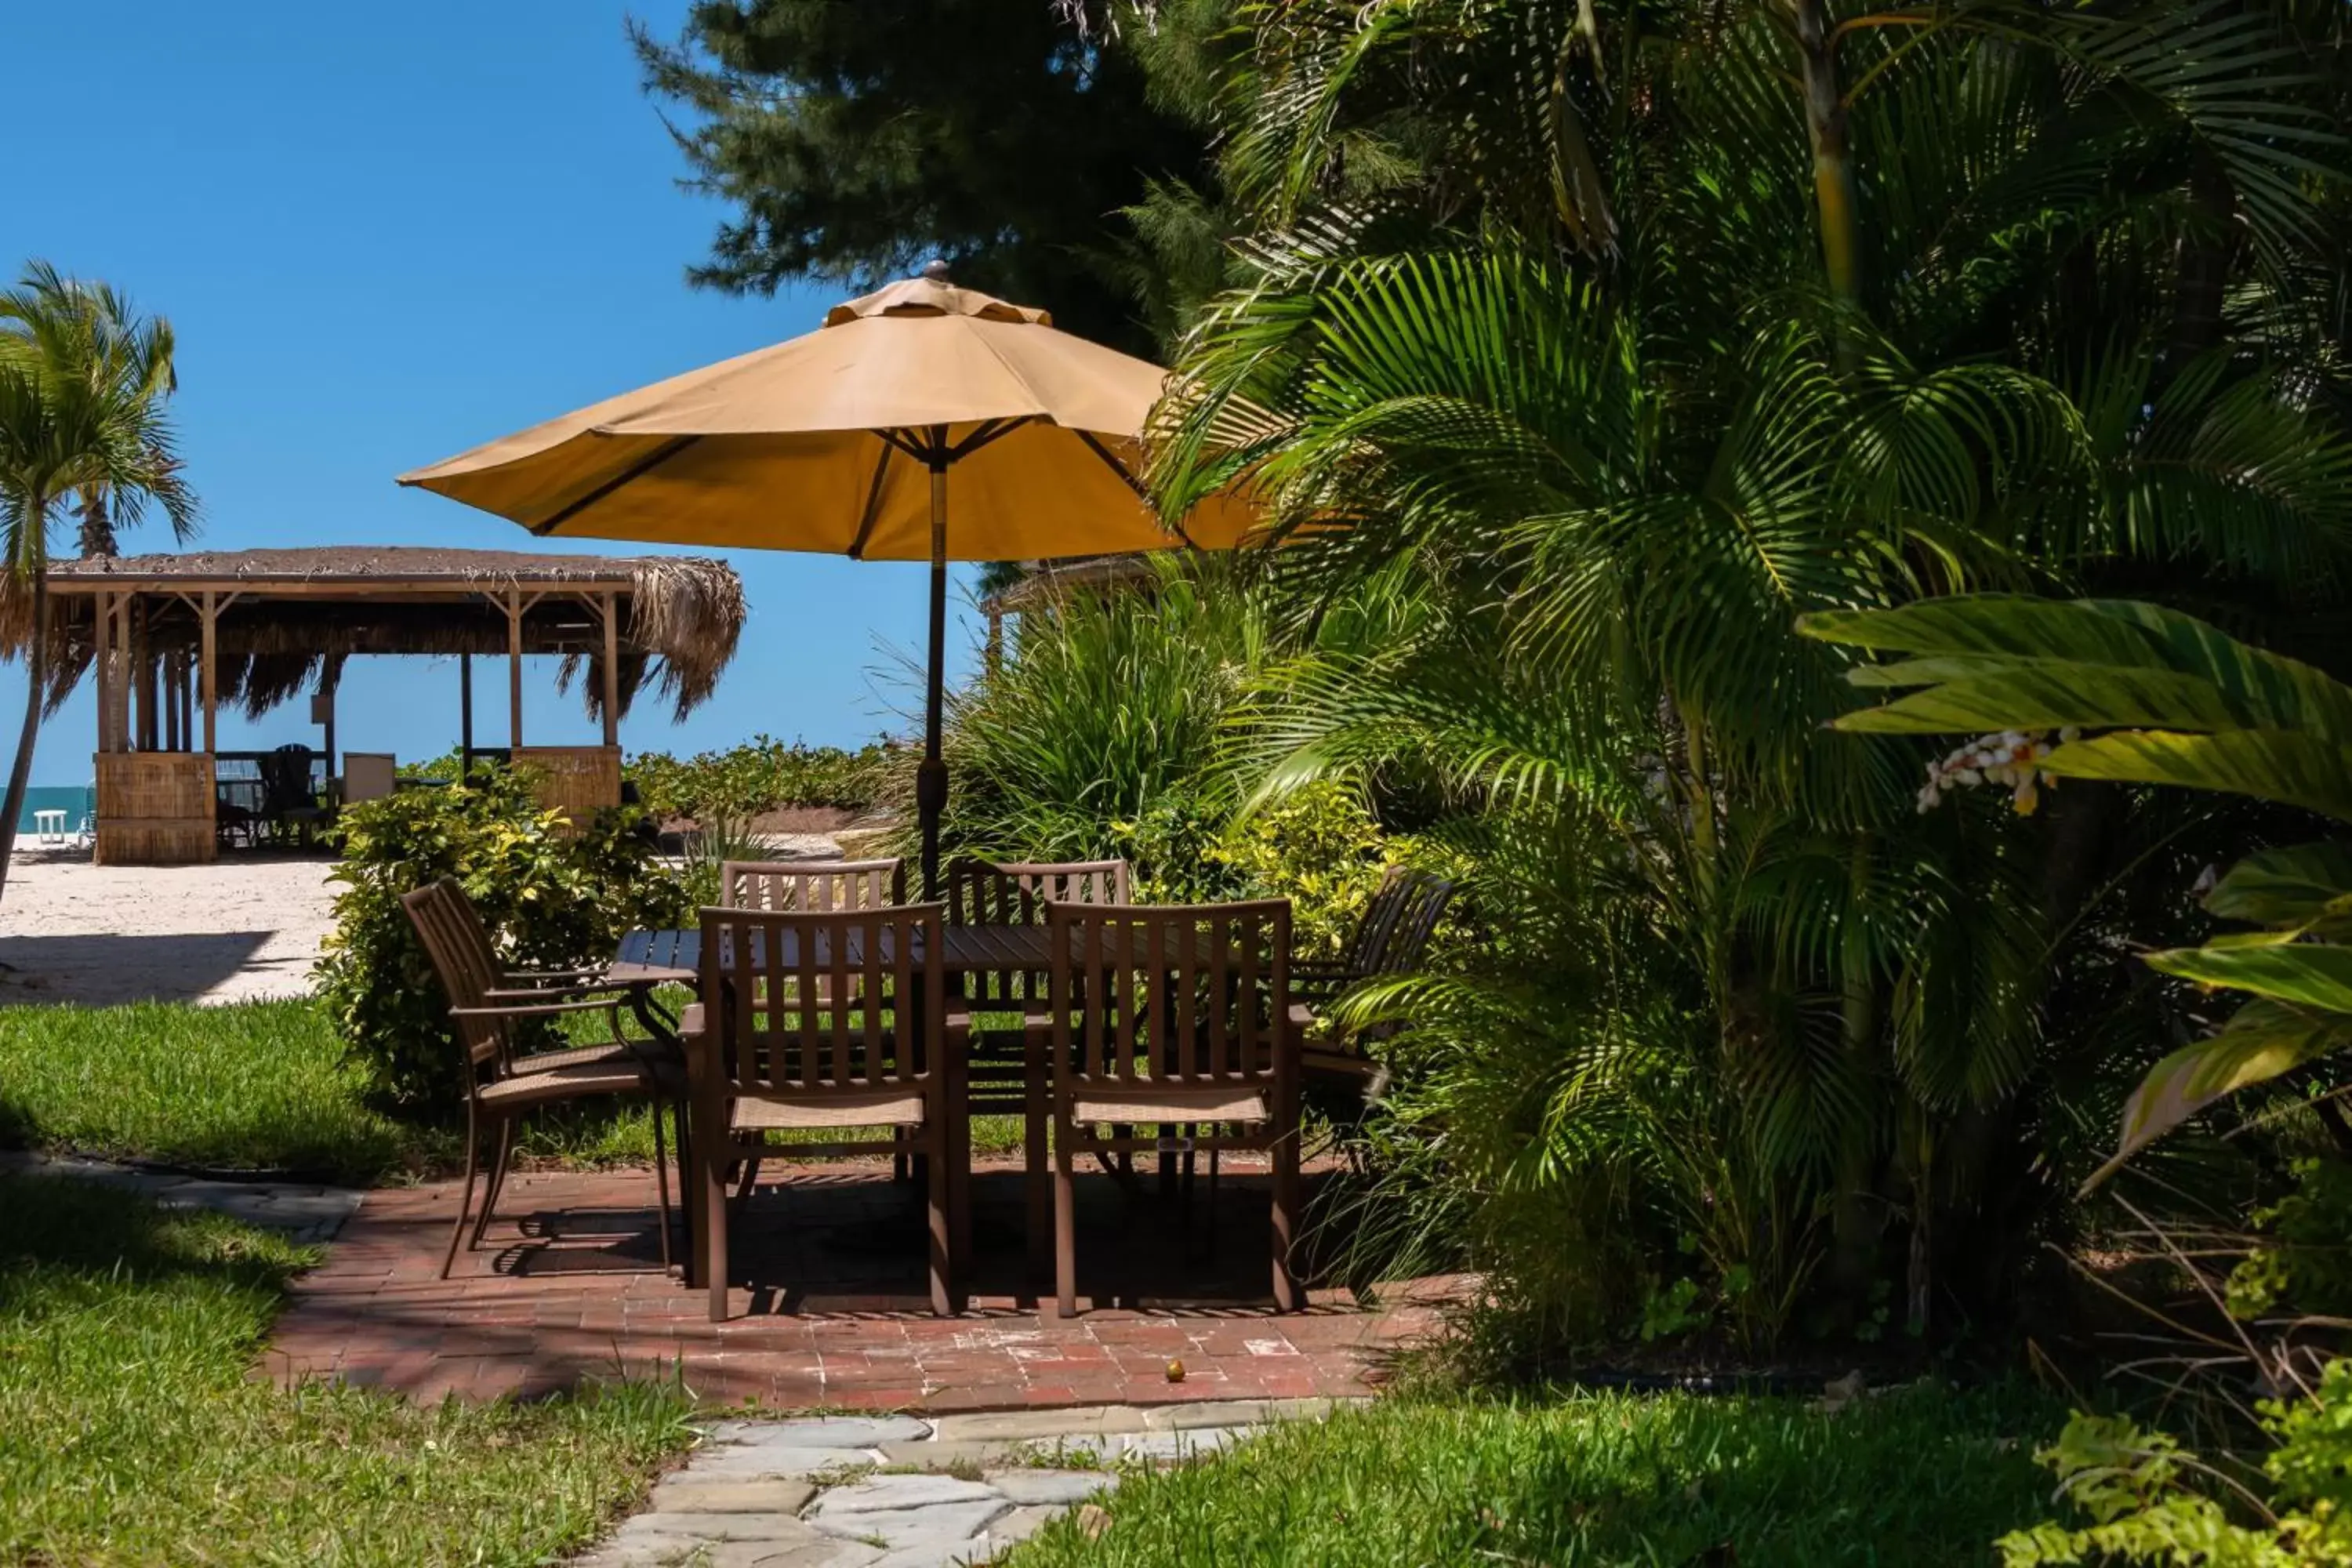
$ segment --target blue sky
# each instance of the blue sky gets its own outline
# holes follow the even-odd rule
[[[120,287],[177,329],[181,384],[176,414],[210,548],[355,542],[531,547],[515,526],[392,482],[394,474],[611,394],[814,328],[835,291],[817,288],[760,300],[690,289],[682,279],[725,210],[675,185],[684,165],[638,83],[623,28],[629,13],[673,33],[683,0],[429,0],[403,5],[191,5],[184,0],[89,0],[8,7],[9,87],[0,97],[0,142],[16,149],[0,212],[0,268],[37,257]],[[852,744],[906,723],[902,652],[920,648],[924,569],[810,555],[735,552],[752,611],[738,658],[715,698],[680,727],[650,700],[623,725],[628,749],[701,750],[760,733]],[[346,668],[338,737],[343,747],[424,757],[456,743],[457,678],[454,660],[367,658]],[[70,785],[89,779],[95,722],[88,683],[44,731],[34,782]],[[555,694],[551,661],[531,661],[526,732],[541,742],[593,742],[596,732],[576,700]],[[224,714],[224,749],[318,740],[299,700],[255,723]],[[0,668],[0,714],[21,710],[22,673]],[[503,704],[478,710],[478,741],[504,742]],[[152,525],[125,538],[125,552],[171,548],[168,534]],[[969,616],[950,651],[968,659],[973,634]],[[564,550],[627,552],[585,541]]]

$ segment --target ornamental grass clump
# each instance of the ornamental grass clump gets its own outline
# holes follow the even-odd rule
[[[462,1103],[458,1076],[462,1052],[446,1016],[446,999],[400,902],[402,895],[445,877],[455,878],[496,936],[509,968],[559,969],[607,961],[625,930],[677,925],[691,909],[683,881],[656,858],[635,809],[606,810],[577,825],[537,805],[523,776],[491,769],[461,787],[405,791],[344,811],[334,832],[343,856],[331,879],[343,886],[334,903],[336,924],[315,973],[320,994],[352,1056],[368,1065],[383,1094],[402,1107],[453,1110]]]

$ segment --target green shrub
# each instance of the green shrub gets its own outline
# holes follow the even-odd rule
[[[640,753],[625,763],[624,777],[636,787],[641,804],[656,820],[674,817],[739,819],[789,806],[821,806],[861,811],[875,803],[882,784],[887,748],[877,742],[856,751],[784,743],[763,734],[725,752],[705,752],[687,760],[659,752]]]
[[[1210,860],[1229,868],[1252,897],[1287,897],[1293,907],[1295,948],[1304,956],[1338,957],[1356,930],[1389,865],[1388,847],[1380,827],[1356,791],[1328,781],[1313,784],[1234,820],[1208,853]]]
[[[337,923],[316,972],[321,996],[351,1054],[365,1062],[391,1098],[403,1104],[456,1106],[459,1049],[446,1014],[446,1001],[399,901],[403,894],[446,876],[457,879],[499,941],[512,967],[557,968],[609,959],[620,934],[630,928],[675,925],[688,910],[682,884],[653,855],[633,808],[602,813],[574,831],[534,803],[523,779],[492,769],[464,788],[404,791],[346,811],[335,830],[343,858],[331,878],[344,886],[334,903]]]
[[[2295,1190],[2274,1205],[2257,1210],[2252,1218],[2261,1236],[2228,1279],[2228,1305],[2234,1315],[2252,1320],[2286,1310],[2338,1318],[2352,1317],[2352,1165],[2336,1159],[2306,1158],[2294,1163]]]
[[[2258,1403],[2263,1427],[2275,1444],[2260,1468],[2271,1495],[2262,1500],[2225,1475],[2224,1466],[2183,1449],[2169,1435],[2143,1429],[2126,1417],[2075,1414],[2057,1441],[2036,1457],[2060,1476],[2062,1494],[2092,1522],[2071,1528],[2049,1521],[2006,1536],[1997,1542],[2007,1568],[2090,1563],[2141,1563],[2164,1568],[2342,1568],[2352,1563],[2352,1361],[2330,1363],[2312,1394]]]

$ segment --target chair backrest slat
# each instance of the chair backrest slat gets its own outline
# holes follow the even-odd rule
[[[483,1007],[500,977],[493,940],[476,910],[455,881],[446,878],[404,895],[401,900],[453,1009]],[[493,1018],[460,1017],[454,1021],[470,1062],[477,1067],[495,1061],[501,1068],[512,1048],[506,1023]]]
[[[930,1045],[944,1023],[942,972],[916,963],[917,953],[937,954],[942,908],[937,904],[782,912],[716,906],[701,911],[705,1017],[718,1019],[723,1045],[719,1057],[737,1089],[814,1098],[916,1081],[929,1071]]]
[[[1048,910],[1052,962],[1048,1008],[1055,1035],[1054,1064],[1057,1080],[1074,1072],[1098,1082],[1210,1083],[1270,1079],[1286,1033],[1291,911],[1286,900],[1202,906],[1117,906],[1055,903]]]
[[[900,905],[906,901],[906,871],[903,858],[848,861],[726,861],[721,865],[719,900],[723,906],[780,912],[850,910]]]
[[[1426,872],[1392,865],[1384,877],[1351,940],[1345,962],[1349,972],[1358,976],[1402,973],[1416,967],[1454,890],[1452,882]]]
[[[998,863],[964,858],[948,868],[947,923],[964,926],[1032,926],[1043,923],[1049,902],[1124,905],[1129,901],[1131,873],[1124,859],[1046,863]],[[1021,1004],[1040,997],[1047,991],[1046,973],[982,970],[965,976],[962,995],[975,1003]]]

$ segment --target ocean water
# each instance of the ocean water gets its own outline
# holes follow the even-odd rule
[[[40,810],[64,810],[67,814],[67,828],[69,833],[79,830],[94,805],[94,787],[86,785],[77,786],[32,786],[28,788],[24,807],[17,825],[19,837],[29,837],[35,830],[35,812]]]

